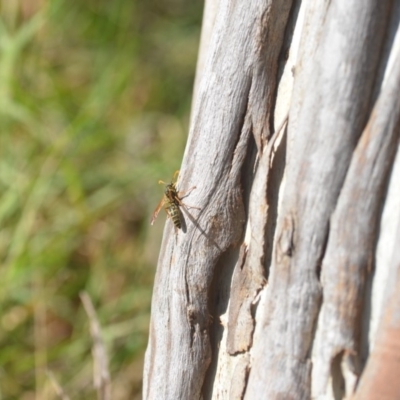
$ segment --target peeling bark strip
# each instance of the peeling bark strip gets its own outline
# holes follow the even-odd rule
[[[233,274],[231,292],[231,299],[229,307],[227,350],[230,355],[250,350],[255,323],[254,318],[254,311],[257,295],[266,282],[266,275],[265,264],[271,243],[267,234],[268,219],[271,218],[269,210],[270,205],[267,193],[271,178],[271,167],[275,157],[274,146],[276,142],[280,141],[285,130],[287,117],[269,142],[261,157],[253,184],[253,189],[250,196],[248,229],[250,233],[249,243],[243,243],[241,250],[241,255]]]
[[[376,399],[378,393],[381,400],[390,400],[400,398],[400,382],[399,378],[400,364],[400,304],[399,300],[400,286],[400,248],[398,245],[400,242],[400,221],[399,219],[396,240],[397,245],[393,252],[392,261],[389,266],[390,270],[387,288],[387,294],[384,306],[384,313],[379,328],[377,342],[370,356],[356,393],[355,400],[372,400]]]
[[[202,82],[199,88],[189,140],[186,150],[179,185],[186,187],[197,186],[190,196],[190,203],[202,208],[200,212],[196,211],[187,223],[187,232],[174,235],[169,221],[164,232],[164,239],[159,259],[153,294],[149,345],[146,353],[143,394],[144,399],[201,399],[205,376],[211,360],[209,290],[217,262],[228,249],[238,246],[242,237],[245,218],[240,184],[242,167],[252,133],[261,151],[270,134],[273,97],[276,92],[278,59],[281,48],[287,18],[292,0],[248,1],[221,0]]]
[[[316,342],[317,363],[315,367],[315,394],[320,395],[325,393],[333,359],[340,353],[349,354],[352,372],[358,377],[364,362],[361,352],[363,301],[365,296],[365,287],[367,275],[371,273],[380,213],[383,203],[385,190],[399,140],[400,134],[400,55],[396,60],[381,91],[377,102],[371,114],[370,118],[356,149],[332,219],[329,240],[322,268],[322,279],[324,299],[319,322],[321,326]]]
[[[311,350],[316,321],[321,301],[321,288],[317,277],[327,239],[329,218],[334,209],[351,159],[352,153],[369,115],[380,53],[383,47],[390,4],[372,0],[361,2],[354,0],[334,0],[329,2],[316,49],[314,64],[296,74],[295,79],[303,82],[308,91],[301,99],[293,99],[293,105],[303,104],[297,109],[297,121],[293,121],[290,113],[288,139],[292,144],[287,171],[287,180],[279,218],[270,277],[266,291],[266,306],[256,314],[257,323],[252,351],[252,363],[245,399],[265,398],[270,399],[279,398],[308,399],[311,395]],[[323,3],[314,6],[325,8]],[[296,132],[290,129],[296,125]]]

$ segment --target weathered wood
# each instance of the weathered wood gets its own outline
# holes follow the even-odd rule
[[[166,227],[155,280],[150,331],[150,339],[145,362],[144,398],[159,399],[195,399],[201,397],[207,370],[211,361],[210,325],[215,306],[208,301],[218,260],[227,256],[223,253],[237,252],[243,232],[245,218],[242,194],[242,168],[253,136],[261,151],[270,135],[271,106],[276,92],[278,62],[291,0],[233,2],[221,0],[205,71],[198,93],[189,140],[185,153],[179,185],[181,190],[194,185],[198,187],[187,201],[201,208],[201,212],[193,211],[192,217],[186,219],[187,230],[174,235],[168,222]]]
[[[334,213],[331,218],[329,239],[322,267],[322,280],[324,299],[319,319],[320,328],[317,336],[315,350],[319,355],[315,368],[315,395],[321,395],[326,392],[326,388],[330,375],[331,365],[336,357],[339,364],[345,355],[347,366],[357,378],[361,373],[365,360],[362,351],[362,325],[363,314],[366,310],[365,302],[367,276],[372,272],[375,246],[378,231],[380,211],[382,207],[388,179],[400,137],[400,57],[397,58],[381,91],[376,104],[355,151]],[[350,395],[355,388],[350,388],[348,383],[347,387]]]
[[[248,223],[248,231],[251,235],[242,245],[238,263],[235,268],[232,280],[230,299],[228,323],[227,350],[230,355],[250,350],[255,323],[253,312],[257,296],[261,289],[266,283],[266,272],[265,267],[268,255],[268,248],[272,245],[269,235],[264,234],[268,228],[270,200],[267,193],[270,184],[271,167],[275,157],[274,146],[277,140],[281,139],[287,120],[286,118],[269,142],[260,159],[256,175],[254,179],[250,200]]]
[[[287,169],[287,181],[282,201],[282,209],[279,214],[269,282],[266,288],[266,303],[256,316],[258,320],[254,340],[252,363],[245,399],[265,398],[274,398],[284,393],[286,398],[308,399],[311,395],[311,352],[316,321],[320,306],[322,293],[318,275],[326,243],[330,216],[334,209],[348,168],[353,150],[367,120],[371,105],[375,79],[379,65],[379,52],[383,45],[386,32],[386,23],[390,10],[390,2],[384,6],[376,0],[363,2],[339,0],[330,2],[325,16],[313,66],[294,78],[306,81],[302,87],[314,88],[304,95],[295,125],[296,131],[291,130],[292,119],[290,113],[288,136],[292,142]],[[299,104],[301,100],[293,98],[293,104]]]
[[[369,350],[367,340],[371,340],[368,304],[373,302],[370,287],[382,206],[386,200],[386,188],[399,140],[400,90],[400,67],[394,38],[400,18],[400,1],[357,0],[305,1],[259,0],[243,1],[219,0],[215,22],[209,22],[202,49],[207,55],[199,65],[190,132],[178,185],[180,190],[197,186],[186,202],[201,209],[183,209],[183,230],[175,233],[171,222],[167,222],[154,285],[149,345],[146,353],[143,398],[148,399],[330,399],[353,395]],[[386,379],[374,372],[388,358],[381,357],[385,347],[399,328],[383,321],[377,343],[357,394],[358,398],[369,395]],[[391,310],[395,310],[396,291],[383,302]],[[400,278],[392,271],[393,289]]]
[[[205,2],[203,16],[199,49],[197,62],[196,69],[195,79],[193,91],[192,102],[192,108],[191,117],[193,117],[196,101],[198,96],[198,92],[201,81],[204,75],[205,66],[207,57],[208,49],[209,49],[216,18],[218,12],[220,0],[207,0]]]
[[[372,400],[377,398],[377,394],[379,394],[379,399],[386,400],[396,399],[400,397],[400,382],[399,378],[400,364],[400,303],[399,299],[400,287],[400,245],[400,221],[399,219],[396,240],[397,245],[394,249],[391,262],[389,266],[389,276],[384,304],[384,312],[380,323],[377,340],[373,350],[370,356],[355,396],[355,400]]]

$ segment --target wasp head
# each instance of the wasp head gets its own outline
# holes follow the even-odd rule
[[[171,183],[171,184],[166,185],[165,192],[164,192],[166,196],[170,196],[176,193],[176,189],[175,184]]]

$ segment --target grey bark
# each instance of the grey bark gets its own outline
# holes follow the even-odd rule
[[[178,185],[179,190],[197,186],[184,201],[201,209],[182,208],[183,229],[175,233],[171,221],[167,222],[155,278],[149,341],[145,363],[143,398],[148,399],[193,399],[202,398],[239,399],[276,399],[343,398],[357,394],[357,383],[364,370],[378,386],[384,378],[374,372],[374,365],[384,362],[379,352],[389,340],[386,332],[396,329],[387,321],[378,329],[376,353],[369,352],[374,344],[372,315],[389,304],[395,310],[396,290],[378,305],[373,290],[377,242],[387,227],[381,221],[382,209],[396,203],[398,194],[391,189],[400,179],[390,178],[398,149],[400,130],[400,35],[398,31],[400,2],[343,0],[303,2],[289,0],[249,1],[219,0],[214,24],[206,25],[207,33],[203,35],[202,61],[199,66],[190,132]],[[362,377],[359,391],[367,397],[378,388]],[[383,269],[391,271],[399,258],[394,257]],[[398,282],[399,275],[393,272],[391,278]],[[384,312],[383,321],[391,319]]]

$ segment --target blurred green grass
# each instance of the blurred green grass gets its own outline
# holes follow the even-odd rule
[[[140,398],[143,355],[147,341],[152,283],[162,231],[163,217],[150,231],[149,219],[163,192],[157,179],[168,180],[180,164],[185,144],[203,4],[199,1],[168,0],[164,1],[116,0],[0,0],[0,303],[0,399],[57,399],[56,394],[45,374],[49,369],[71,399],[93,399],[91,343],[88,320],[79,298],[79,292],[86,289],[95,304],[109,354],[114,399]]]

